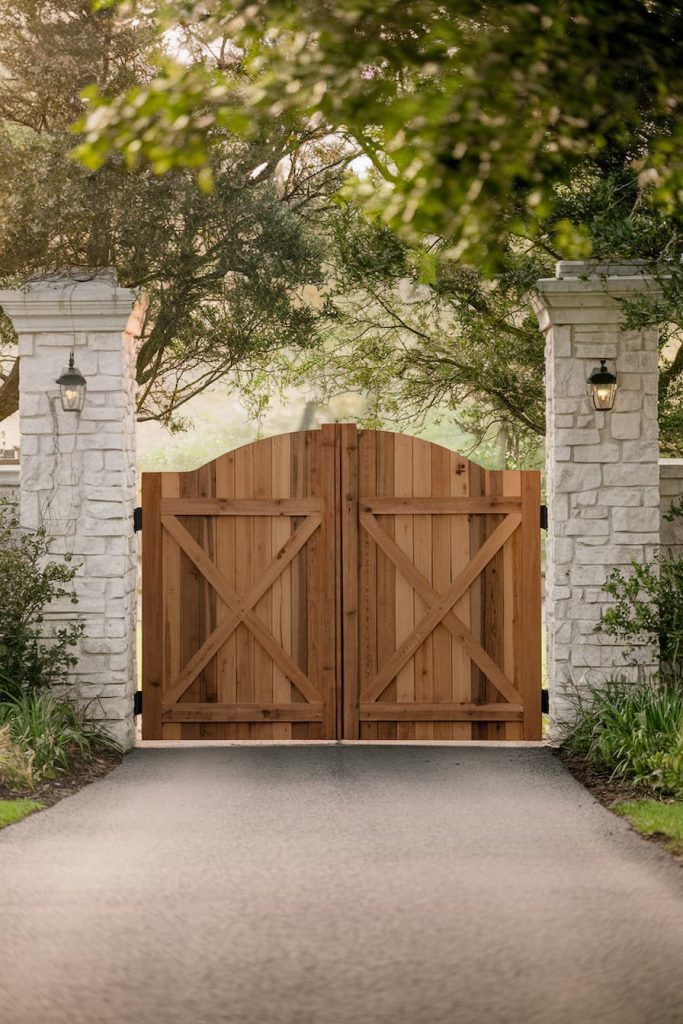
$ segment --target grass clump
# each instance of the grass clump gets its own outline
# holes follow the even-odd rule
[[[5,724],[0,729],[0,782],[11,790],[18,790],[33,789],[35,784],[33,768],[34,753],[15,742],[12,738],[9,725]]]
[[[0,782],[12,790],[33,789],[38,782],[55,777],[58,772],[68,771],[79,763],[93,761],[103,750],[119,751],[118,745],[99,725],[88,718],[86,710],[69,700],[44,691],[25,694],[0,704]]]
[[[591,687],[585,695],[576,695],[574,720],[563,741],[565,749],[581,757],[596,769],[609,773],[612,778],[624,780],[657,796],[683,797],[683,690],[670,684],[641,681],[637,685],[614,679],[600,687]]]
[[[43,808],[43,804],[33,800],[27,799],[17,799],[15,800],[0,800],[0,829],[19,821],[33,812]]]
[[[666,803],[660,801],[644,799],[644,800],[624,802],[614,806],[615,812],[627,818],[635,829],[643,835],[652,836],[660,836],[665,839],[667,848],[678,854],[683,854],[683,802]]]

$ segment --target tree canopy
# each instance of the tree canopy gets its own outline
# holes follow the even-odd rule
[[[295,113],[350,133],[376,168],[384,186],[364,189],[366,201],[396,228],[415,237],[432,232],[449,239],[451,252],[495,269],[510,230],[530,234],[551,215],[557,201],[557,186],[568,185],[582,162],[619,150],[653,191],[653,200],[669,213],[679,209],[683,186],[681,157],[683,70],[680,59],[683,11],[680,4],[655,0],[541,0],[500,4],[481,0],[404,0],[201,0],[171,0],[164,6],[169,26],[187,25],[204,40],[230,39],[230,76],[237,66],[242,77],[239,90],[217,67],[209,80],[192,65],[167,65],[147,89],[136,89],[109,103],[92,93],[82,157],[95,167],[112,147],[132,162],[144,157],[158,169],[207,163],[209,129],[216,124],[247,133],[257,126],[259,113],[286,119]],[[556,220],[553,229],[565,256],[589,256],[591,243],[581,225]]]
[[[258,372],[271,353],[284,345],[295,348],[314,342],[319,313],[305,299],[305,288],[320,283],[322,247],[316,223],[329,194],[339,186],[339,171],[351,154],[307,125],[276,125],[242,140],[219,128],[211,129],[209,164],[215,183],[210,193],[202,192],[189,169],[175,168],[162,178],[143,165],[129,172],[120,154],[113,153],[93,172],[72,160],[72,122],[84,110],[83,87],[94,82],[104,96],[153,81],[158,40],[150,19],[127,18],[112,10],[93,11],[89,0],[11,0],[0,9],[0,275],[4,285],[20,284],[37,273],[66,271],[73,266],[116,267],[120,284],[145,290],[148,300],[137,364],[140,416],[177,425],[183,404],[193,395],[232,372]],[[0,341],[4,341],[0,390],[0,420],[18,407],[18,370],[10,321],[1,318]]]

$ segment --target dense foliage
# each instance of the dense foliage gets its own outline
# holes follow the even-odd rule
[[[628,781],[658,795],[683,797],[683,689],[670,685],[639,684],[611,681],[606,685],[592,688],[582,697],[576,696],[575,721],[564,739],[564,746],[599,770],[608,772],[615,778]]]
[[[434,232],[450,239],[455,252],[495,266],[499,243],[508,233],[550,216],[557,202],[557,186],[569,184],[581,163],[616,148],[629,156],[643,183],[653,183],[658,206],[670,212],[680,207],[683,168],[681,158],[683,70],[680,59],[683,13],[679,4],[649,0],[543,0],[535,3],[494,3],[484,0],[381,2],[374,0],[172,0],[164,6],[168,26],[189,25],[206,41],[230,40],[231,68],[238,62],[251,78],[238,92],[219,68],[209,82],[190,65],[166,66],[147,90],[137,89],[104,106],[96,96],[86,124],[89,146],[82,153],[96,167],[112,146],[133,161],[142,156],[159,168],[206,162],[211,124],[249,132],[255,112],[288,118],[294,111],[352,134],[387,186],[365,190],[370,203],[395,225],[415,237]],[[556,224],[568,250],[585,254],[585,240],[572,224]]]
[[[535,236],[507,235],[498,274],[492,279],[479,268],[448,258],[449,240],[433,235],[421,243],[408,243],[380,221],[363,216],[352,204],[341,204],[342,214],[329,223],[325,291],[335,318],[333,340],[327,345],[303,354],[303,376],[315,378],[324,394],[349,389],[367,396],[371,419],[415,424],[436,409],[479,438],[499,433],[510,464],[529,464],[545,430],[544,341],[527,297],[538,277],[553,276],[555,261],[564,255],[553,232],[558,219],[580,224],[594,254],[602,260],[640,260],[662,284],[661,300],[625,304],[627,327],[662,323],[660,369],[660,441],[663,454],[683,456],[683,346],[679,343],[683,316],[683,273],[673,258],[681,251],[681,233],[677,218],[663,216],[650,191],[639,186],[637,172],[625,165],[619,153],[605,153],[599,162],[586,162],[576,173],[571,185],[559,189],[555,215],[540,223]]]
[[[93,761],[102,751],[118,751],[118,745],[102,728],[88,716],[88,711],[67,698],[45,692],[25,693],[11,701],[0,702],[0,782],[15,790],[30,789],[43,780],[53,778],[60,772],[68,771],[80,763]]]
[[[615,638],[632,650],[643,644],[649,644],[658,649],[665,674],[683,686],[683,559],[664,558],[654,563],[633,562],[628,575],[613,569],[603,589],[614,601],[603,613],[599,627],[601,632]]]
[[[71,159],[77,139],[70,127],[87,105],[80,92],[90,83],[107,96],[149,83],[155,72],[158,44],[150,16],[127,17],[111,11],[94,11],[89,0],[8,0],[0,11],[0,161],[0,282],[14,285],[40,273],[67,271],[72,266],[115,267],[121,285],[145,290],[147,302],[137,369],[141,418],[158,418],[173,426],[185,401],[232,371],[255,372],[284,344],[295,349],[315,342],[317,313],[305,299],[306,287],[320,283],[321,242],[317,230],[319,208],[340,183],[339,174],[353,152],[306,125],[271,123],[243,142],[224,129],[211,129],[210,143],[214,188],[207,195],[189,170],[177,169],[160,178],[145,165],[130,173],[117,153],[92,172]],[[0,420],[17,409],[18,369],[10,322],[0,316]],[[217,60],[201,48],[193,55],[197,68],[206,68]]]
[[[63,625],[50,624],[45,615],[45,608],[54,601],[62,598],[75,604],[77,600],[71,585],[77,569],[68,555],[58,559],[50,559],[50,541],[43,529],[33,532],[21,531],[15,509],[4,499],[0,503],[0,664],[0,701],[6,701],[65,681],[69,671],[76,663],[74,650],[82,633],[81,625],[72,621]]]

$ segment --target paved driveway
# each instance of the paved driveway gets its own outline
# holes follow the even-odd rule
[[[0,1018],[4,1024],[467,1024],[679,1024],[683,1019],[683,870],[595,803],[545,749],[326,745],[322,746],[192,748],[136,751],[111,775],[58,805],[0,834]]]

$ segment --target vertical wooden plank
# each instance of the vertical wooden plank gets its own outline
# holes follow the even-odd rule
[[[200,643],[204,643],[216,627],[217,617],[216,603],[217,599],[215,590],[200,572],[198,577],[199,603],[199,633]],[[202,702],[215,703],[217,699],[217,657],[213,657],[200,674],[200,690]],[[199,544],[215,565],[215,516],[202,516],[197,518],[198,533],[200,538]],[[197,497],[215,498],[215,462],[210,462],[197,470]],[[201,723],[199,727],[200,737],[213,739],[218,738],[215,723]]]
[[[359,689],[361,693],[371,682],[377,671],[377,619],[382,610],[378,605],[376,589],[377,567],[377,546],[364,528],[359,523],[358,530],[359,556]],[[359,501],[375,495],[377,432],[366,430],[360,432],[358,439],[358,483]],[[366,725],[361,726],[361,731],[366,731]]]
[[[305,560],[307,583],[307,604],[306,608],[307,626],[306,644],[307,648],[307,674],[310,681],[323,696],[324,687],[322,677],[322,655],[321,644],[326,602],[323,586],[322,566],[324,559],[322,527],[319,527],[309,540],[305,550]],[[321,493],[321,430],[311,430],[306,433],[306,494],[310,497],[319,497]],[[311,736],[312,729],[309,724],[306,735]]]
[[[234,516],[217,516],[216,521],[216,565],[233,588],[236,584],[235,569],[235,552],[236,520]],[[233,704],[237,702],[236,686],[236,639],[234,631],[217,654],[218,676],[218,702],[225,704]],[[231,452],[217,458],[215,468],[217,497],[235,498],[235,454]],[[236,723],[223,723],[220,730],[220,736],[224,739],[236,739]],[[231,614],[225,604],[218,598],[217,605],[217,622],[220,623]]]
[[[502,667],[504,658],[504,645],[503,624],[504,602],[503,576],[504,556],[503,551],[498,551],[481,573],[482,644],[495,663]],[[486,494],[492,496],[502,496],[503,482],[502,472],[498,470],[484,472],[484,489]],[[505,723],[495,722],[483,723],[482,738],[505,740]],[[504,699],[484,674],[485,698],[487,702],[496,703]],[[487,515],[482,517],[485,523],[484,531],[487,538],[491,535],[504,518],[500,515]]]
[[[432,703],[434,699],[434,645],[433,634],[428,636],[415,653],[414,658],[415,688],[415,701]],[[413,520],[414,548],[414,563],[416,567],[427,580],[432,584],[432,529],[433,519],[440,518],[427,515],[414,515]],[[413,483],[412,492],[414,497],[430,497],[432,480],[432,445],[418,438],[413,438],[412,449],[413,471]],[[415,739],[434,739],[434,724],[426,723],[414,723]],[[427,610],[427,606],[417,593],[413,593],[414,607],[414,621],[418,623]]]
[[[194,564],[184,553],[180,552],[180,599],[182,606],[182,615],[179,621],[181,666],[185,665],[201,646],[201,574]],[[178,473],[179,497],[196,498],[198,494],[198,471]],[[201,526],[198,516],[178,517],[190,535],[201,547]],[[182,698],[181,702],[201,701],[203,681],[201,673],[188,688]],[[200,723],[183,723],[181,727],[181,738],[196,739],[200,738]]]
[[[319,434],[320,456],[320,494],[323,500],[323,515],[320,530],[320,550],[321,638],[321,656],[320,673],[323,701],[323,719],[320,727],[322,738],[334,740],[337,736],[336,690],[337,682],[336,641],[336,608],[335,604],[336,572],[335,562],[337,517],[334,504],[336,489],[337,468],[336,457],[337,453],[336,442],[337,429],[335,425],[323,425]]]
[[[377,626],[377,662],[378,670],[391,657],[398,645],[396,639],[395,586],[396,572],[392,562],[381,552],[377,552],[377,577],[376,588],[378,615]],[[394,471],[395,459],[393,434],[382,432],[376,432],[376,496],[389,497],[394,495]],[[379,722],[377,726],[377,738],[381,740],[397,739],[397,724],[393,722]],[[378,523],[392,539],[395,539],[395,517],[391,515],[378,516]],[[378,701],[396,702],[396,680],[393,680]],[[368,729],[366,723],[362,729]]]
[[[181,571],[182,557],[179,547],[162,527],[162,558],[164,583],[162,600],[163,608],[163,679],[162,700],[163,704],[163,690],[169,687],[179,674],[183,665],[181,652],[182,616],[182,590]],[[180,495],[181,474],[171,473],[162,473],[161,478],[161,498],[176,497]],[[183,726],[178,723],[162,723],[162,735],[164,739],[180,739],[183,735]]]
[[[163,575],[162,550],[162,530],[160,518],[161,473],[143,473],[142,478],[142,504],[145,526],[142,538],[142,679],[144,706],[142,721],[142,739],[162,739],[161,713],[163,666],[163,612],[162,597],[165,583]]]
[[[451,581],[451,517],[447,515],[434,515],[432,519],[432,580],[434,588],[440,593],[444,593]],[[443,625],[438,625],[433,636],[433,701],[438,702],[450,702],[452,698],[452,636]],[[431,459],[431,492],[434,497],[450,496],[450,453],[442,447],[433,445]],[[437,723],[433,724],[433,739],[452,739],[451,723]]]
[[[472,516],[450,515],[451,546],[451,561],[450,580],[455,579],[463,571],[470,559],[471,541],[470,537]],[[456,703],[469,703],[472,699],[471,666],[469,657],[461,642],[453,637],[451,642],[452,666],[451,700]],[[465,497],[470,495],[470,464],[468,460],[456,453],[450,453],[450,494],[454,497]],[[455,612],[468,629],[471,625],[471,610],[470,593],[466,592],[455,606]],[[463,723],[451,723],[448,727],[448,733],[451,739],[472,739],[473,729],[472,723]]]
[[[480,575],[470,586],[470,626],[475,639],[484,647],[486,640],[482,633],[483,626],[482,607],[482,576]],[[485,515],[473,514],[470,518],[470,559],[474,557],[486,538]],[[471,685],[471,698],[474,703],[485,702],[487,691],[486,679],[477,665],[471,661],[470,671]],[[471,496],[481,496],[485,494],[484,471],[479,465],[469,462],[469,492]],[[476,723],[472,723],[472,739],[486,739],[486,723]]]
[[[287,567],[274,583],[272,590],[271,622],[273,635],[286,651],[291,654],[291,569]],[[287,498],[291,496],[291,458],[290,435],[280,435],[272,439],[272,493],[274,497]],[[292,698],[292,687],[286,675],[278,665],[273,664],[273,700],[277,703],[290,703]],[[272,520],[272,547],[275,554],[291,535],[291,518],[283,516],[274,516]],[[273,728],[273,739],[290,739],[292,735],[292,723],[274,723]]]
[[[290,596],[291,620],[291,650],[293,659],[303,671],[307,673],[307,604],[306,551],[299,552],[291,564],[291,592]],[[291,434],[291,479],[290,488],[292,497],[306,497],[306,460],[305,431]],[[304,699],[293,685],[292,690],[292,702],[300,702]],[[292,517],[292,531],[302,525],[303,517]],[[293,726],[292,735],[297,739],[296,730]]]
[[[504,546],[503,553],[503,608],[502,612],[503,630],[503,669],[507,677],[519,688],[518,644],[520,637],[519,612],[519,585],[521,533],[519,529],[512,534]],[[502,471],[503,491],[504,496],[520,496],[520,475],[518,471]],[[504,723],[504,739],[509,740],[521,740],[523,736],[523,723],[515,722]]]
[[[394,466],[394,491],[396,496],[411,497],[413,492],[413,439],[409,436],[396,434],[394,438],[395,461]],[[414,596],[412,585],[398,572],[395,579],[395,595],[396,641],[398,646],[412,631],[415,624]],[[412,560],[414,556],[414,517],[410,515],[396,515],[395,520],[395,541],[399,548]],[[412,704],[415,700],[415,662],[413,657],[398,673],[396,679],[397,702]],[[415,739],[415,725],[411,722],[398,722],[397,727],[397,739]]]
[[[343,604],[341,562],[342,541],[341,490],[341,428],[339,424],[334,424],[334,515],[335,549],[334,557],[335,571],[335,649],[336,705],[336,738],[342,740],[344,729],[343,674],[344,670],[343,659]]]
[[[253,444],[253,493],[255,498],[270,498],[272,494],[272,441],[268,437]],[[272,519],[266,516],[255,516],[253,520],[253,539],[254,547],[253,580],[259,580],[273,559],[272,540]],[[273,700],[273,664],[271,656],[254,639],[254,697],[257,703],[270,704]],[[272,600],[272,592],[270,588],[257,603],[253,611],[271,629]],[[256,723],[251,726],[251,738],[273,738],[273,723]]]
[[[242,595],[248,590],[254,579],[253,561],[254,541],[253,516],[236,516],[236,529],[235,582],[237,593]],[[244,625],[239,625],[236,631],[236,693],[238,703],[253,703],[255,699],[254,676],[254,643],[252,635]],[[247,445],[235,450],[235,498],[244,498],[253,497],[253,445]],[[238,723],[236,727],[236,735],[238,739],[251,739],[251,727],[249,723]]]
[[[540,474],[536,471],[521,471],[522,512],[521,537],[522,559],[522,577],[520,591],[520,613],[519,617],[522,640],[520,648],[520,688],[523,700],[524,740],[540,740],[542,735],[541,720],[541,610],[540,543],[539,511],[540,505]]]
[[[356,425],[351,423],[340,424],[341,452],[341,528],[342,620],[344,739],[356,739],[360,736],[358,714],[359,682],[359,644],[358,640],[359,622],[358,591],[358,439]]]

